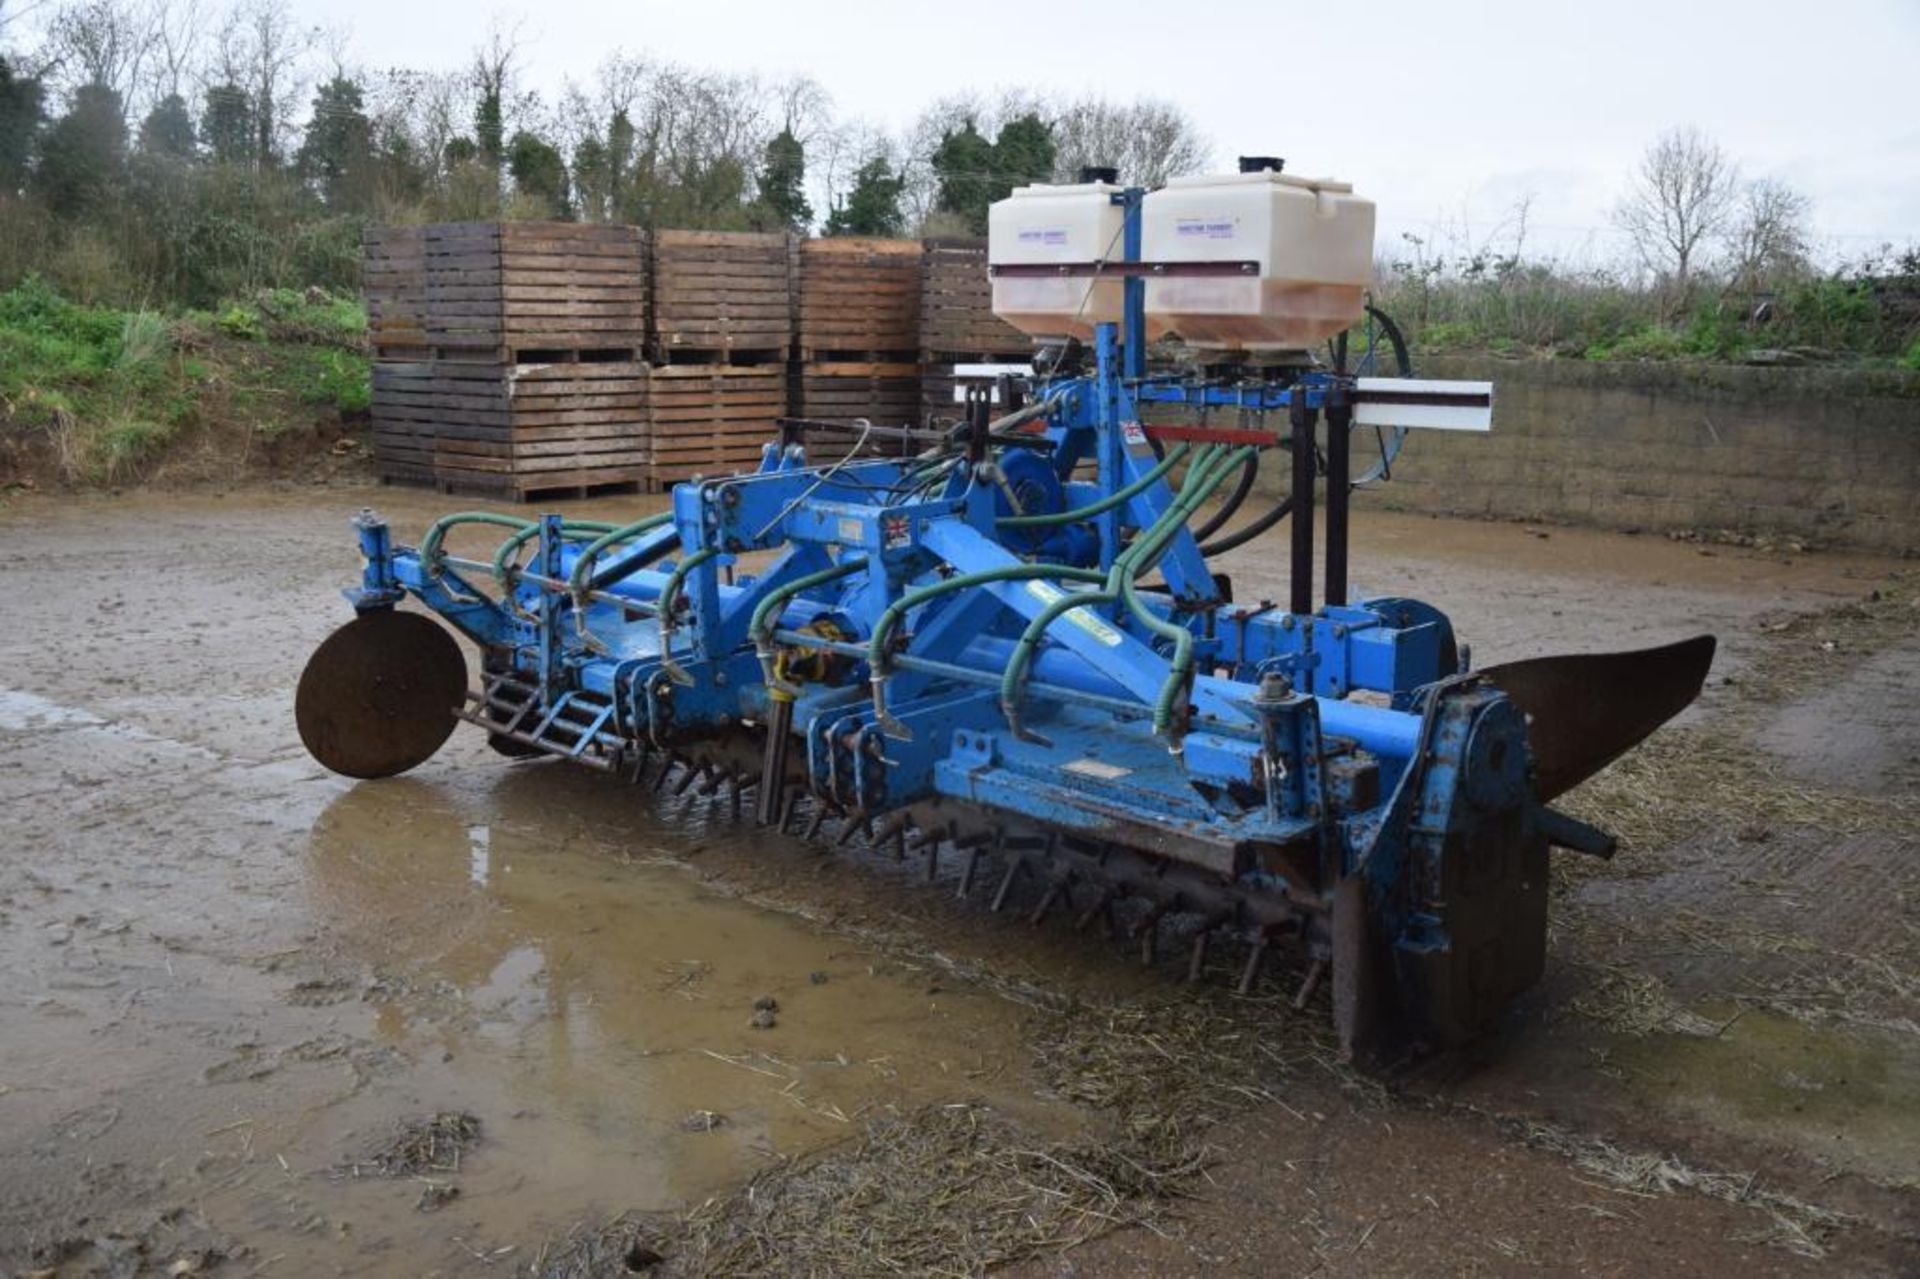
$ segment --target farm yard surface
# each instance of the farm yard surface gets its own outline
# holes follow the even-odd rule
[[[359,569],[346,518],[372,502],[412,541],[445,503],[412,491],[338,489],[13,501],[0,515],[0,812],[0,1270],[24,1273],[522,1274],[971,1272],[1002,1265],[1020,1274],[1686,1270],[1911,1274],[1920,1258],[1920,577],[1907,560],[1361,511],[1352,558],[1363,590],[1412,593],[1445,607],[1481,664],[1539,653],[1637,647],[1714,631],[1721,655],[1698,706],[1568,799],[1569,809],[1623,836],[1612,863],[1556,855],[1549,978],[1474,1050],[1369,1076],[1337,1060],[1322,1003],[1291,1011],[1299,969],[1282,964],[1247,998],[1230,994],[1241,956],[1222,946],[1197,992],[1113,942],[955,896],[958,866],[806,844],[732,821],[725,795],[662,793],[566,765],[503,761],[468,731],[407,777],[353,784],[309,761],[292,728],[292,688],[308,651],[349,613],[337,592]],[[1281,594],[1283,564],[1259,547],[1222,560],[1242,598]],[[629,514],[664,498],[570,504],[586,516]]]

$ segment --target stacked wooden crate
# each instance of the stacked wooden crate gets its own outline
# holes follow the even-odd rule
[[[922,367],[922,413],[928,418],[957,418],[962,412],[955,399],[965,380],[955,375],[957,365],[1024,362],[1032,357],[1033,339],[993,315],[986,241],[975,238],[933,238],[923,243],[918,345]]]
[[[637,485],[646,480],[648,379],[643,354],[649,293],[643,233],[630,227],[560,223],[460,223],[412,227],[372,227],[365,236],[364,278],[373,351],[372,400],[376,470],[383,479],[434,484],[444,490],[477,491],[522,498],[539,491]]]
[[[661,230],[653,242],[654,308],[650,405],[652,413],[651,478],[657,488],[697,474],[723,474],[757,466],[765,443],[774,437],[788,402],[786,361],[793,334],[790,238],[783,234]]]
[[[798,251],[798,316],[793,400],[797,417],[849,425],[864,419],[878,426],[913,426],[921,420],[918,357],[920,278],[920,245],[915,241],[839,237],[804,241]],[[833,457],[856,437],[819,434],[809,442],[810,456]]]

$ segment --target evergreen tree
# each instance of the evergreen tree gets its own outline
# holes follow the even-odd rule
[[[804,147],[789,129],[784,129],[766,144],[763,167],[759,176],[759,198],[785,229],[804,233],[812,224],[813,212],[804,192],[805,172]]]
[[[325,202],[332,207],[363,207],[371,193],[367,190],[371,176],[372,125],[364,110],[364,94],[359,85],[347,77],[336,77],[319,88],[296,161],[301,178],[316,185]]]
[[[90,82],[75,90],[68,112],[47,129],[42,139],[36,181],[52,210],[64,216],[74,216],[104,205],[118,193],[126,172],[127,134],[120,94],[104,85]]]
[[[930,162],[936,178],[936,209],[959,216],[974,234],[985,234],[988,207],[994,198],[995,145],[979,132],[973,120],[969,117],[960,130],[945,133]]]
[[[990,200],[1004,199],[1015,186],[1051,181],[1057,149],[1051,128],[1038,115],[1029,113],[1003,124],[994,143],[992,168],[994,179]]]
[[[905,217],[900,204],[905,185],[905,176],[894,173],[885,156],[874,156],[856,170],[853,187],[843,203],[832,211],[825,225],[825,235],[839,235],[894,237],[904,234]]]
[[[176,93],[168,95],[155,104],[141,125],[138,141],[139,152],[144,156],[179,160],[191,159],[195,155],[196,143],[195,128],[185,98]]]
[[[610,118],[607,141],[609,216],[617,219],[634,217],[637,157],[636,152],[636,132],[626,109],[619,109]]]
[[[475,107],[474,138],[478,156],[482,161],[497,170],[504,159],[504,114],[500,89],[493,87],[483,87]]]
[[[509,145],[507,164],[517,192],[522,196],[539,204],[548,216],[561,220],[571,216],[566,162],[557,148],[528,131],[522,130],[515,133]]]
[[[578,143],[574,151],[572,175],[579,216],[588,221],[603,221],[612,216],[611,156],[604,142],[590,133]]]
[[[44,92],[39,80],[16,76],[5,58],[0,56],[0,192],[18,192],[26,183],[37,135],[44,118]]]
[[[201,123],[201,138],[216,164],[235,165],[248,163],[253,157],[254,133],[254,116],[250,94],[238,84],[228,83],[208,88]]]

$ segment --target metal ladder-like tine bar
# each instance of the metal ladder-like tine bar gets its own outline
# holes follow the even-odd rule
[[[604,721],[583,725],[571,721],[544,719],[540,727],[530,732],[508,726],[518,723],[530,707],[504,699],[492,697],[469,690],[467,696],[470,701],[510,712],[519,711],[512,720],[500,721],[461,711],[455,711],[457,716],[501,736],[525,739],[575,758],[586,758],[573,749],[542,734],[549,728],[563,729],[576,735],[581,742],[591,740],[608,749],[630,748],[633,744],[603,730],[600,726]],[[583,706],[582,713],[592,713]]]
[[[500,723],[480,713],[461,708],[453,711],[457,718],[483,729],[491,735],[531,746],[555,755],[568,756],[568,752],[550,739],[537,737],[524,731],[505,731]],[[602,771],[611,772],[615,767],[611,757],[580,754],[570,756],[578,762]]]
[[[582,757],[582,753],[590,742],[609,738],[620,744],[613,749],[625,749],[628,744],[616,734],[604,733],[605,725],[614,713],[614,706],[610,701],[585,729],[579,732],[578,739],[569,754],[576,759]]]
[[[533,689],[513,684],[503,672],[494,678],[486,693],[486,703],[490,706],[498,706],[504,709],[512,709],[513,713],[505,726],[508,731],[520,731],[522,722],[537,704]],[[496,700],[502,687],[510,687],[524,694],[515,709],[507,705],[505,699]]]

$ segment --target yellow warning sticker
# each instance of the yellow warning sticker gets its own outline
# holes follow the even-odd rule
[[[1083,757],[1066,763],[1061,767],[1065,771],[1105,781],[1115,781],[1130,775],[1132,770],[1087,757]]]
[[[1108,647],[1119,647],[1123,639],[1122,633],[1087,608],[1078,608],[1064,613],[1064,620],[1077,627]],[[1035,580],[1027,584],[1027,592],[1045,605],[1051,605],[1067,596],[1061,589],[1045,581]]]

